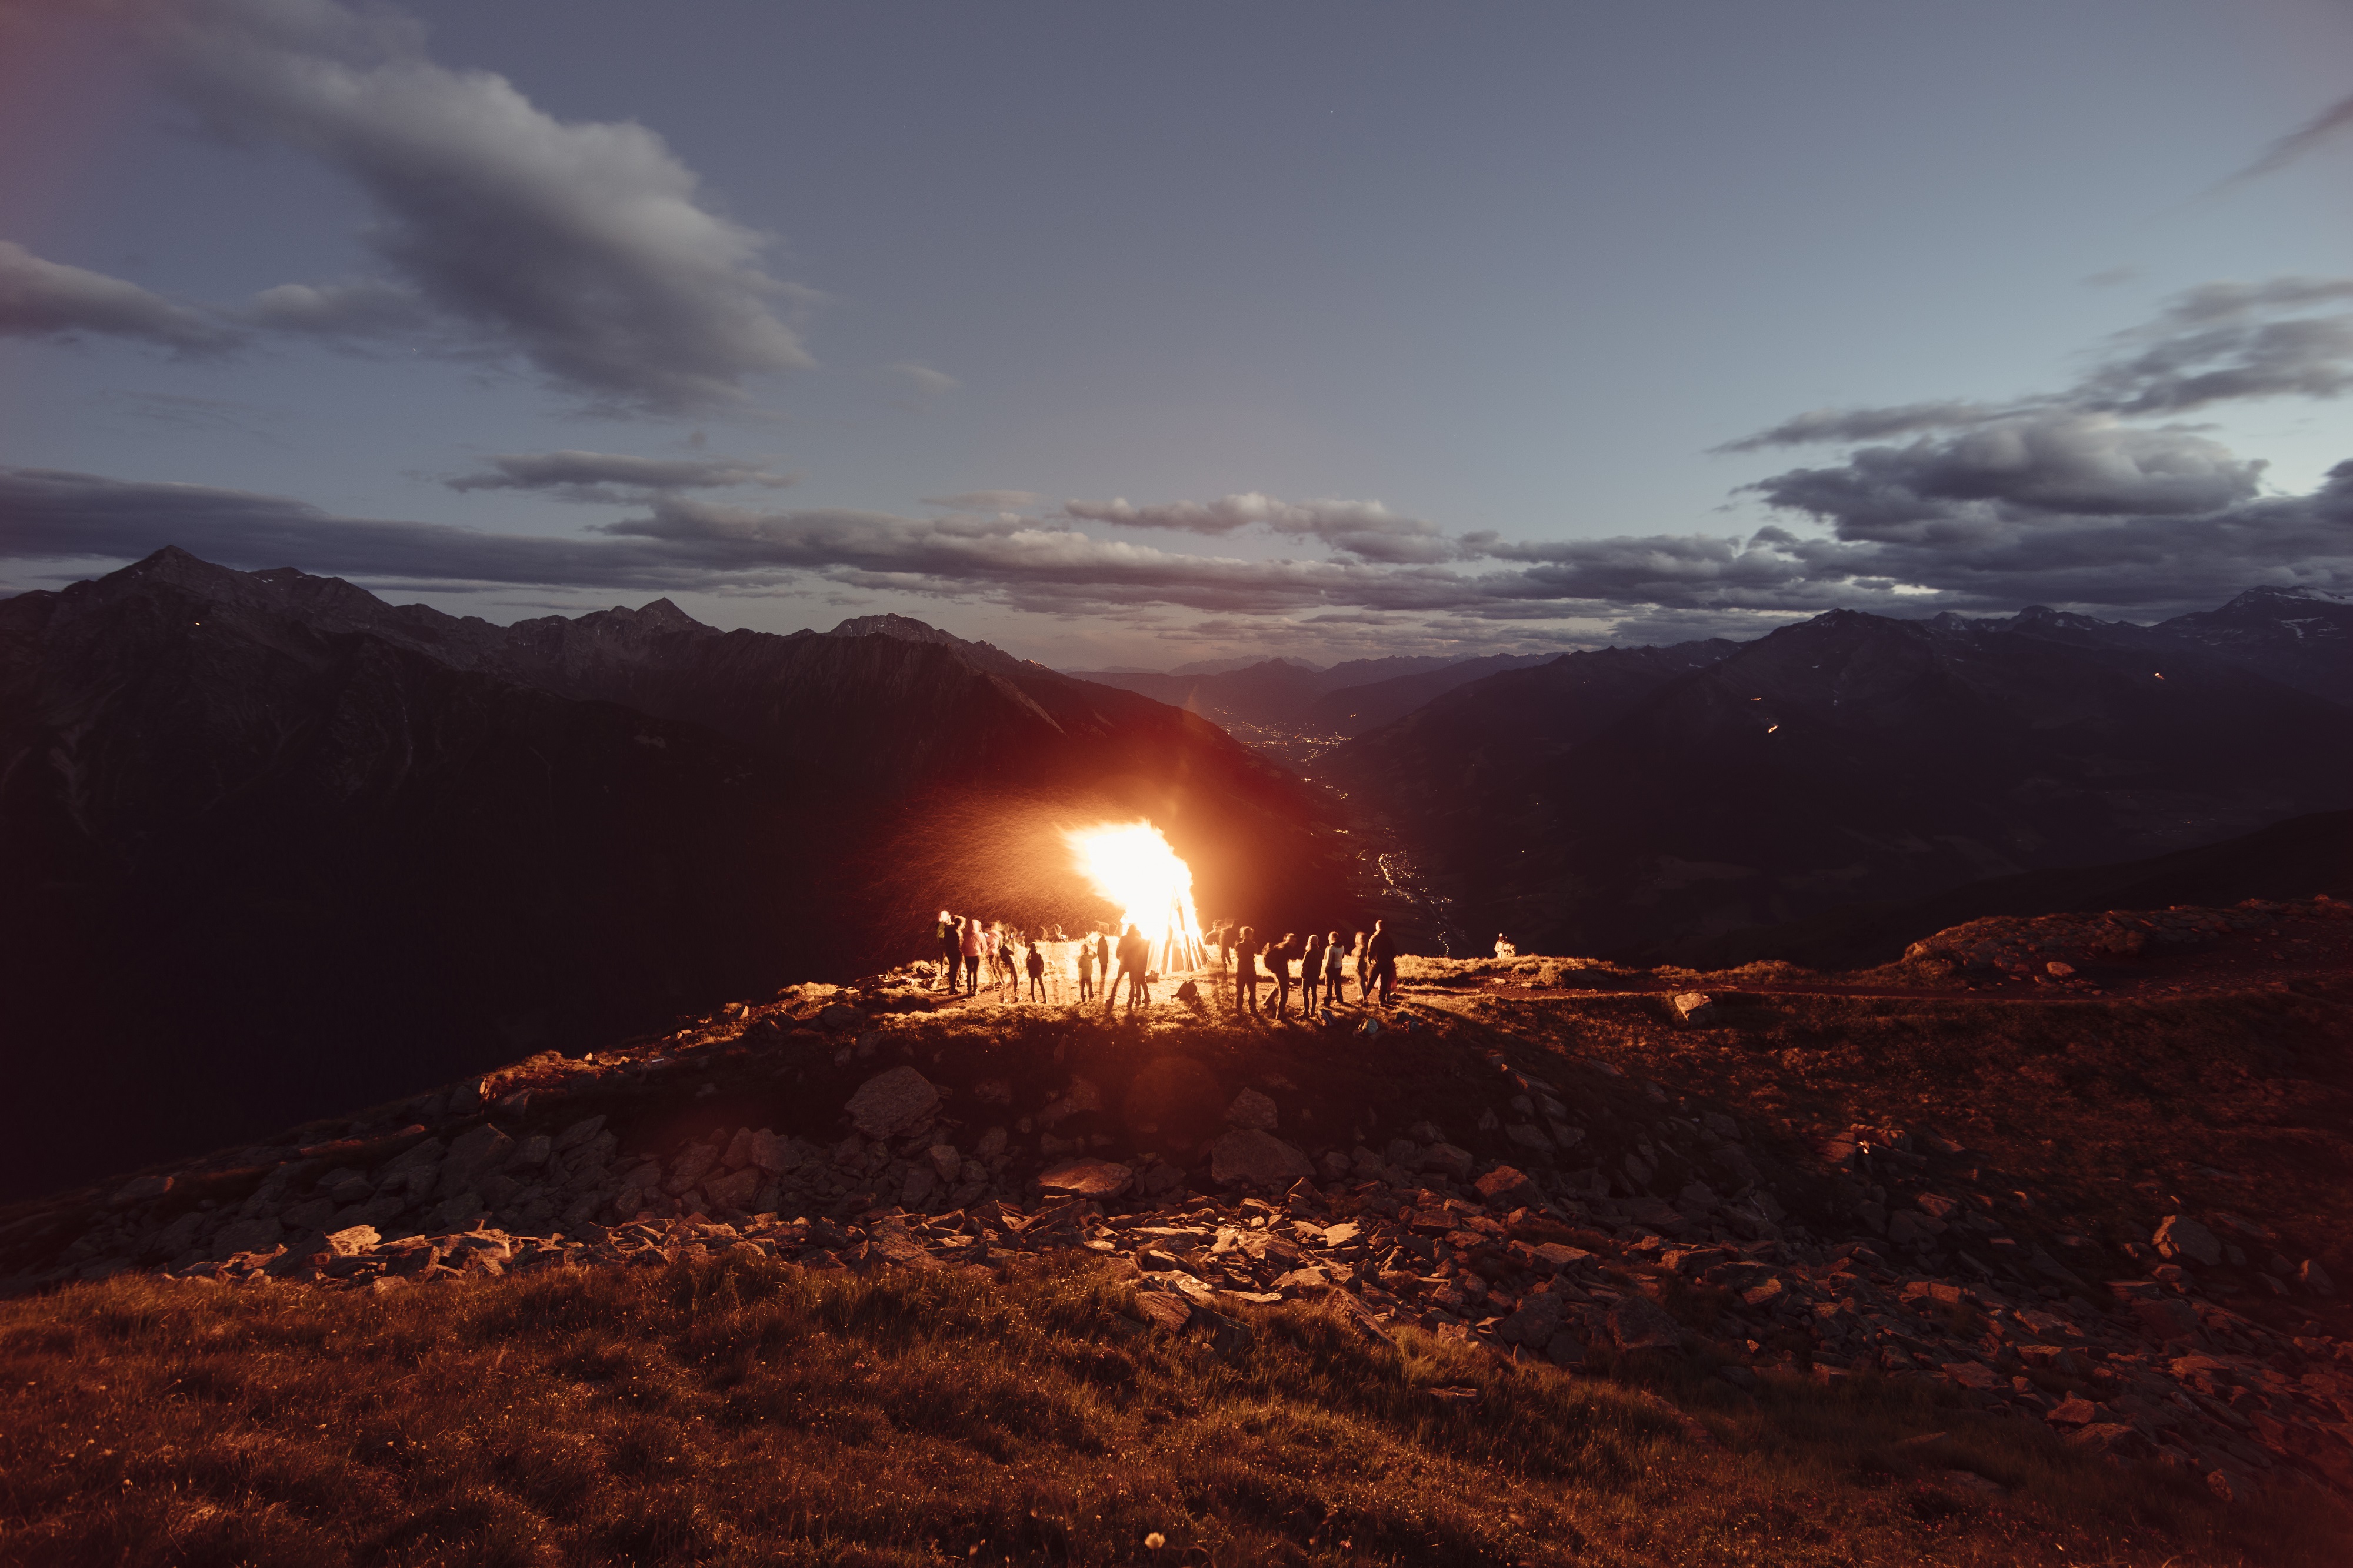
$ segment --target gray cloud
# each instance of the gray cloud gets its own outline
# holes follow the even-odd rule
[[[237,346],[242,334],[209,313],[175,303],[132,283],[77,267],[43,259],[16,243],[0,240],[0,336],[69,339],[87,334],[141,342],[184,355],[218,353]]]
[[[1786,446],[1841,444],[1970,425],[2002,416],[2002,407],[1964,401],[1941,401],[1874,408],[1814,410],[1797,415],[1762,431],[1712,449],[1718,454],[1743,453]]]
[[[761,270],[768,238],[712,211],[695,176],[655,133],[633,122],[562,122],[539,109],[502,76],[448,68],[429,58],[417,26],[389,11],[357,12],[330,0],[196,0],[144,7],[145,26],[173,84],[224,135],[285,144],[319,159],[354,182],[376,209],[367,241],[394,274],[390,280],[270,289],[254,301],[254,319],[276,328],[356,337],[414,330],[427,314],[522,358],[554,384],[610,411],[676,412],[742,400],[746,378],[812,363],[778,307],[809,296]]]
[[[934,498],[923,498],[922,504],[960,510],[1018,510],[1036,505],[1041,498],[1038,492],[1014,489],[991,489],[963,492]]]
[[[1833,523],[1840,538],[1920,542],[1933,535],[1950,538],[1978,525],[1994,526],[2008,518],[2041,515],[2094,517],[2206,515],[2254,498],[2265,463],[2239,458],[2210,437],[2179,428],[2140,429],[2102,414],[2057,412],[2017,416],[1944,437],[1923,437],[1902,447],[1865,447],[1837,466],[1793,469],[1748,486],[1776,508],[1805,511]]]
[[[433,331],[433,314],[413,289],[379,279],[363,279],[351,282],[322,285],[285,284],[257,293],[243,313],[245,320],[264,330],[341,339],[406,338]]]
[[[1314,539],[1358,560],[1396,564],[1432,564],[1458,557],[1459,545],[1429,522],[1390,512],[1378,501],[1324,500],[1291,503],[1254,492],[1229,495],[1208,502],[1186,501],[1137,506],[1122,498],[1105,501],[1071,500],[1064,505],[1065,515],[1076,520],[1128,527],[1221,536],[1258,526],[1277,536]]]
[[[945,373],[921,363],[901,363],[878,367],[874,374],[893,389],[888,400],[890,405],[903,412],[921,413],[936,399],[958,389],[961,384]]]
[[[689,490],[753,486],[778,489],[795,483],[797,478],[753,464],[721,458],[666,459],[574,450],[493,456],[485,469],[443,481],[458,491],[508,489],[539,492],[569,502],[616,505],[640,504],[658,495]]]
[[[2108,338],[2103,356],[2070,389],[1998,404],[1945,400],[1889,406],[1810,411],[1715,448],[1722,454],[1800,445],[1841,445],[1907,435],[2090,414],[2140,416],[2180,414],[2226,402],[2288,395],[2332,399],[2353,386],[2353,312],[2327,309],[2353,302],[2353,279],[2285,277],[2255,283],[2213,282],[2176,295],[2154,319]]]
[[[2277,140],[2250,164],[2222,183],[2225,186],[2254,179],[2281,168],[2353,126],[2353,96],[2348,96],[2325,110],[2303,126]]]

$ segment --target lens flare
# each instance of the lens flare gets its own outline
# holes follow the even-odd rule
[[[1206,962],[1187,865],[1176,856],[1163,835],[1146,820],[1063,831],[1077,869],[1101,897],[1122,910],[1120,931],[1134,924],[1151,944],[1154,966],[1164,973],[1197,969]]]

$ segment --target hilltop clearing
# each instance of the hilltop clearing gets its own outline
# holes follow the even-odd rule
[[[1332,1026],[1235,1019],[1221,997],[1164,1002],[1139,1017],[984,1000],[937,1006],[909,973],[734,1007],[679,1034],[593,1059],[542,1055],[480,1081],[0,1215],[15,1431],[53,1462],[94,1383],[165,1385],[202,1352],[216,1419],[257,1443],[320,1399],[348,1411],[281,1476],[218,1470],[206,1505],[353,1531],[312,1464],[360,1467],[419,1542],[484,1531],[555,1542],[542,1458],[516,1458],[467,1492],[458,1468],[379,1456],[348,1439],[375,1421],[397,1453],[421,1435],[392,1388],[343,1387],[306,1339],[432,1348],[415,1374],[470,1388],[446,1414],[483,1453],[567,1443],[583,1497],[624,1498],[675,1458],[694,1472],[712,1561],[768,1531],[877,1552],[1069,1550],[1076,1561],[1142,1560],[1145,1529],[1229,1561],[1380,1561],[2004,1562],[2327,1562],[2353,1476],[2353,1324],[2336,1281],[2353,1275],[2347,910],[2316,902],[2106,917],[2144,938],[2097,982],[2050,969],[2104,940],[2079,921],[1978,922],[1876,973],[1815,978],[1778,965],[1704,976],[1568,960],[1408,961],[1399,1007],[1335,1009]],[[177,1529],[153,1487],[187,1436],[109,1437],[132,1482],[108,1530]],[[829,1465],[931,1478],[912,1524],[854,1486],[818,1504]],[[567,1558],[623,1560],[622,1501],[586,1510]],[[550,1374],[511,1384],[513,1415],[471,1386],[496,1342]],[[10,1512],[62,1540],[81,1516],[55,1490]],[[1022,1371],[953,1370],[992,1324]],[[1039,1446],[1059,1491],[982,1434],[1002,1427]]]

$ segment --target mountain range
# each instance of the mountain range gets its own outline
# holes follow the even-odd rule
[[[1558,655],[1492,655],[1470,658],[1417,656],[1351,660],[1324,668],[1288,659],[1267,659],[1235,668],[1207,670],[1187,666],[1166,674],[1117,670],[1074,672],[1080,679],[1128,689],[1200,714],[1222,725],[1245,724],[1353,736],[1398,718],[1443,692],[1490,675],[1547,662]]]
[[[1345,915],[1353,850],[1305,786],[1197,716],[890,616],[847,622],[832,634],[718,632],[667,603],[504,626],[385,603],[347,583],[291,571],[231,572],[171,548],[100,579],[0,601],[0,983],[9,998],[12,1085],[47,1110],[0,1149],[0,1193],[385,1095],[552,1043],[576,1051],[666,1023],[681,1009],[925,954],[940,907],[1034,926],[1113,913],[1077,882],[1060,828],[1143,816],[1160,826],[1194,869],[1200,905],[1306,923]]]
[[[2243,594],[2221,609],[2142,627],[2031,607],[2011,617],[1901,620],[1837,610],[1752,641],[1582,653],[1466,684],[1327,755],[1322,776],[1407,845],[1436,889],[1452,900],[1457,942],[1499,931],[1537,952],[1641,953],[1737,930],[1805,920],[1845,905],[1906,902],[1978,880],[2031,869],[2129,860],[2213,842],[2299,814],[2353,806],[2353,605],[2326,596],[2264,589]]]

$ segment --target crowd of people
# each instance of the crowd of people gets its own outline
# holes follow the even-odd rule
[[[1075,1001],[1117,1006],[1124,990],[1129,1011],[1152,1002],[1152,943],[1134,923],[1115,936],[1117,927],[1098,926],[1072,940],[1058,925],[1029,931],[1008,924],[941,911],[934,930],[940,963],[934,989],[977,998],[985,983],[1000,999],[1060,1003],[1063,980],[1075,980]],[[1269,981],[1272,1016],[1289,1018],[1295,987],[1303,1019],[1347,1002],[1347,983],[1354,976],[1357,1005],[1389,1005],[1395,994],[1398,950],[1383,921],[1376,920],[1370,931],[1286,932],[1279,941],[1261,939],[1253,927],[1222,921],[1205,934],[1204,944],[1218,971],[1231,976],[1230,1003],[1236,1012],[1261,1016],[1260,984]],[[1044,950],[1069,946],[1076,940],[1068,976]]]

